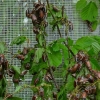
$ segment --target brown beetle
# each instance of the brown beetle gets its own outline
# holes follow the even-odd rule
[[[79,93],[75,95],[70,95],[71,100],[80,100],[80,94]]]
[[[85,61],[86,66],[90,71],[92,68],[90,62],[91,61]]]
[[[42,55],[42,59],[45,63],[47,59],[47,55],[45,53]]]
[[[53,92],[53,98],[57,99],[57,93],[55,92]]]
[[[70,33],[73,29],[73,25],[71,21],[68,21],[69,31]]]
[[[76,56],[76,62],[83,61],[84,61],[85,57],[85,55],[83,51],[79,51]]]
[[[94,79],[92,75],[88,74],[87,73],[86,77],[90,83],[93,83],[94,81]]]
[[[34,3],[34,5],[32,5],[36,8],[37,8],[42,4],[38,3]]]
[[[0,54],[0,65],[3,63],[5,58],[3,54]]]
[[[96,92],[96,86],[87,86],[85,89],[86,93],[89,94],[95,94]]]
[[[79,70],[80,70],[81,66],[82,66],[82,62],[78,62],[80,63],[77,63],[72,67],[68,69],[69,72],[73,74],[74,73]]]
[[[44,90],[45,89],[41,88],[39,90],[39,95],[40,97],[44,97]]]
[[[33,25],[35,26],[37,22],[37,18],[35,14],[32,14],[31,17]]]
[[[7,69],[9,65],[7,60],[5,60],[2,64],[3,69],[7,70]]]
[[[18,54],[20,55],[16,55],[16,58],[20,60],[24,60],[25,56],[24,58],[24,55]]]
[[[35,27],[34,26],[33,31],[35,34],[39,34],[39,29]]]
[[[34,81],[34,85],[37,85],[39,81],[39,78],[36,78]]]
[[[3,77],[3,72],[0,71],[0,81]]]
[[[17,85],[20,81],[20,79],[16,78],[13,77],[13,83],[17,83]]]
[[[27,55],[29,49],[25,47],[24,46],[22,53],[24,56]]]
[[[58,12],[59,12],[59,9],[55,6],[53,6],[53,11]]]
[[[37,96],[35,95],[33,95],[32,100],[36,100]]]
[[[41,9],[39,12],[39,17],[42,21],[45,17],[45,14]]]
[[[20,75],[23,76],[27,74],[27,70],[23,70],[25,71],[22,71]]]
[[[83,91],[85,92],[82,92],[81,96],[82,100],[86,100],[87,96],[87,92]]]
[[[25,69],[28,70],[31,68],[30,62],[29,64],[28,62],[25,66]]]
[[[87,20],[86,21],[86,22],[90,32],[91,32],[95,31],[92,29],[92,22],[91,22]]]
[[[8,71],[7,69],[7,73],[11,78],[15,73],[16,72],[12,69],[9,69]]]
[[[74,87],[76,87],[78,85],[86,84],[88,81],[88,79],[84,77],[77,77],[79,78],[75,80],[74,83]]]
[[[100,79],[100,71],[92,70],[91,68],[91,71],[94,75],[95,78]]]
[[[31,14],[28,8],[26,11],[26,17],[31,18]]]

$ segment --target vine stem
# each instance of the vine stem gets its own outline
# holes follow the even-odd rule
[[[65,45],[68,49],[72,55],[74,57],[75,57],[74,53],[73,53],[68,44],[67,45],[65,41],[64,43]],[[48,10],[49,10],[54,20],[55,20],[55,18],[50,9],[50,5],[48,0],[46,0],[48,6]],[[57,28],[60,38],[62,38],[62,36],[58,25],[57,24]],[[64,7],[62,7],[63,11],[62,9],[62,16],[64,12]]]
[[[71,53],[72,55],[74,58],[75,60],[75,55],[74,54],[70,48],[68,44],[68,39],[66,44],[66,42],[63,42],[68,49],[68,51],[69,52],[71,52],[69,53],[68,53],[69,55],[68,55],[70,59],[70,54]],[[48,9],[52,16],[55,21],[55,16],[53,14],[50,9],[50,5],[48,0],[46,0],[48,7]],[[58,35],[59,33],[60,38],[62,38],[62,37],[59,26],[57,24]],[[64,15],[64,6],[62,6],[62,18]],[[67,78],[69,73],[66,74],[65,83],[67,80]],[[69,63],[70,65],[70,60]]]
[[[49,65],[49,60],[48,62],[48,66],[50,70],[50,72],[49,72],[51,76],[56,88],[59,93],[59,88],[57,83],[56,82],[55,78],[54,78],[52,70],[50,66]]]
[[[45,50],[45,53],[47,57],[47,65],[50,70],[49,69],[49,74],[50,74],[54,83],[57,90],[58,92],[59,90],[58,84],[57,84],[52,71],[48,57],[48,55],[46,51],[46,40],[44,35],[43,33],[43,37],[45,41],[45,42],[43,46]]]

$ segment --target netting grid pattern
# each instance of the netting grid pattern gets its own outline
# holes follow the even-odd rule
[[[36,43],[35,39],[35,35],[32,30],[33,28],[31,21],[32,20],[27,19],[25,13],[26,9],[28,8],[32,9],[34,0],[0,0],[0,41],[4,41],[9,45],[12,40],[13,39],[18,36],[20,35],[24,35],[31,40],[29,46],[31,47]],[[99,35],[100,33],[100,26],[98,26],[97,30],[94,32],[90,33],[85,22],[82,22],[80,18],[79,18],[77,13],[75,9],[75,3],[73,1],[75,0],[49,0],[49,2],[55,5],[61,6],[64,5],[65,7],[65,11],[67,15],[69,20],[73,23],[74,28],[73,31],[69,32],[69,38],[70,36],[73,40],[77,40],[80,37],[87,35]],[[48,34],[47,41],[49,42],[58,38],[59,38],[57,31],[55,31],[52,33],[51,29],[52,30],[50,26],[46,29]],[[31,100],[32,94],[31,90],[27,89],[26,89],[19,94],[16,94],[16,96],[19,96],[23,98],[23,100]],[[9,46],[8,50],[12,50],[13,53],[15,53],[21,48],[27,46],[27,43],[25,43],[21,46],[15,46],[11,47]],[[14,85],[13,85],[11,80],[8,76],[8,81],[9,87],[8,89],[10,93],[13,93],[14,89]],[[14,65],[18,65],[20,64],[17,59],[13,60],[9,59],[12,57],[10,54],[7,54],[7,57],[10,62]],[[61,71],[59,67],[57,71],[55,74],[57,76],[56,81],[59,83],[57,84],[61,84],[61,79],[60,75]],[[24,82],[19,83],[21,84],[25,84],[23,83],[29,84],[31,80],[31,76],[26,74]],[[64,31],[61,31],[63,37],[66,37],[64,33]],[[61,30],[66,30],[63,28],[62,28]],[[46,2],[45,0],[42,1]]]

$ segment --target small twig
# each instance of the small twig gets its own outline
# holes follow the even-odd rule
[[[49,2],[50,1],[46,0],[47,1],[48,9],[50,12],[54,20],[55,20],[55,18],[53,14],[50,9]],[[74,53],[72,51],[69,47],[68,44],[67,45],[65,41],[64,43],[65,45],[68,49],[72,55],[73,56],[75,57]],[[58,25],[57,24],[57,29],[60,37],[62,37],[60,30]],[[63,7],[63,9],[64,9],[64,8]],[[64,11],[63,12],[64,14]]]
[[[51,67],[49,63],[48,56],[47,57],[47,65],[50,70],[49,71],[50,74],[54,83],[57,90],[59,93],[59,88],[57,83],[56,82],[55,77],[54,79],[53,73]],[[46,54],[47,56],[47,51]]]
[[[14,94],[10,94],[3,99],[4,100],[5,100]]]
[[[64,4],[62,7],[62,17],[64,17]]]
[[[67,79],[68,79],[69,72],[67,72],[66,75],[64,83],[67,83]]]
[[[46,0],[48,7],[50,8],[49,2],[50,1]]]
[[[50,70],[49,72],[51,76],[56,88],[57,88],[57,91],[59,91],[59,89],[55,79],[53,75],[53,73],[49,62],[48,57],[46,50],[46,42],[45,35],[43,33],[43,38],[45,41],[44,45],[43,46],[45,50],[45,53],[47,57],[47,65]],[[44,30],[45,32],[45,29]]]
[[[59,88],[58,85],[55,80],[54,76],[53,76],[51,67],[48,68],[50,68],[50,72],[49,72],[51,76],[56,87],[58,92],[59,92]]]

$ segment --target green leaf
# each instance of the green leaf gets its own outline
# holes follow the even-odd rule
[[[88,55],[93,56],[95,55],[95,53],[92,47],[91,48],[88,52],[87,51]]]
[[[8,100],[23,100],[21,98],[17,97],[12,97],[10,98],[6,99]]]
[[[71,46],[72,46],[74,42],[71,38],[67,38],[68,45]]]
[[[17,86],[15,91],[14,92],[16,93],[20,91],[22,87],[23,86]]]
[[[11,43],[11,45],[15,45],[13,44],[19,45],[25,42],[27,39],[25,36],[19,36],[15,38]]]
[[[45,62],[41,62],[39,63],[33,63],[33,64],[30,70],[29,71],[32,75],[34,72],[38,72],[42,69],[47,68],[47,63]]]
[[[59,51],[60,49],[59,45],[61,44],[59,43],[54,43],[52,46],[53,51]]]
[[[4,53],[7,49],[6,44],[4,42],[0,42],[0,54]]]
[[[86,0],[79,0],[76,5],[76,10],[81,10],[86,6],[87,2]]]
[[[72,76],[68,76],[68,83],[67,83],[61,87],[61,89],[59,93],[58,94],[58,100],[66,100],[67,98],[66,97],[66,93],[67,93],[71,92],[74,88],[74,83],[73,85],[74,81],[74,78]]]
[[[66,84],[67,90],[67,92],[69,92],[73,90],[74,88],[74,83],[73,85],[74,81],[74,78],[70,75],[68,75],[68,80],[67,78],[68,83]]]
[[[42,35],[41,33],[37,35],[37,37],[39,41],[40,46],[44,45],[43,44],[44,39],[43,38],[43,33]]]
[[[38,63],[40,58],[42,58],[42,55],[44,51],[44,48],[37,48],[37,50],[35,52],[34,62],[37,62]]]
[[[98,62],[97,59],[93,58],[90,57],[90,61],[93,69],[98,70],[100,70],[100,67]]]
[[[34,47],[33,49],[31,49],[25,57],[25,58],[23,62],[24,63],[29,63],[31,58],[31,56],[33,56],[35,52],[35,51]]]
[[[58,96],[58,100],[67,100],[66,93],[66,84],[62,86],[60,91],[57,96]]]
[[[92,44],[92,48],[93,48],[95,54],[99,54],[98,53],[100,50],[100,46],[97,42],[93,42]]]
[[[51,53],[48,53],[48,57],[50,64],[50,66],[53,66],[58,67],[62,62],[62,55],[60,51],[54,52],[55,51],[51,51]]]
[[[58,12],[56,12],[55,16],[61,18],[62,18],[62,12],[60,11]]]
[[[100,36],[93,36],[93,37],[100,45]]]
[[[96,95],[96,100],[100,100],[100,82],[97,83]]]
[[[97,21],[93,21],[92,24],[92,30],[96,30],[98,23]]]
[[[86,7],[82,9],[81,16],[82,20],[87,20],[91,22],[95,21],[98,15],[98,9],[95,3],[91,1],[90,3],[89,1],[89,3]]]
[[[75,46],[76,44],[76,48],[78,48],[82,50],[83,49],[84,50],[88,50],[88,46],[89,48],[91,46],[93,42],[97,42],[94,38],[93,36],[87,36],[80,38],[76,41]]]
[[[56,41],[61,43],[62,42],[66,41],[66,39],[62,38],[57,39]]]
[[[15,66],[11,66],[14,71],[18,74],[20,74],[20,67]]]
[[[66,66],[67,68],[68,66],[68,61],[69,63],[68,58],[68,51],[67,47],[63,44],[61,44],[59,45],[62,50],[63,57],[64,59],[64,63]]]

